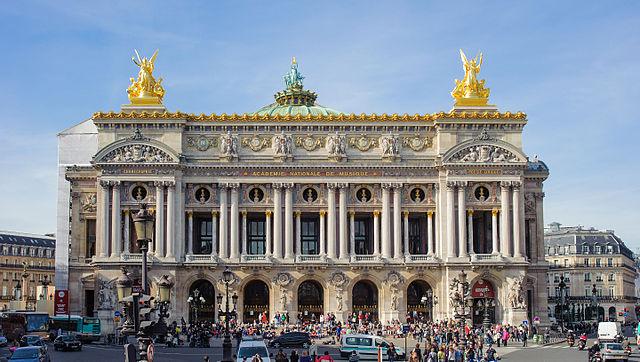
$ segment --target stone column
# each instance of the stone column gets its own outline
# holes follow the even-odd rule
[[[472,209],[468,209],[467,212],[467,230],[468,240],[469,250],[469,254],[475,254],[474,244],[473,225],[473,216],[474,212]]]
[[[293,201],[292,194],[293,184],[285,184],[285,212],[284,216],[285,226],[285,259],[289,260],[293,260],[295,256],[293,248],[294,239],[293,234]]]
[[[394,247],[394,259],[400,259],[402,256],[402,243],[403,245],[402,236],[401,209],[401,202],[402,184],[394,184],[393,201],[393,212],[394,234],[394,241],[393,239]]]
[[[322,255],[320,256],[326,255],[325,242],[326,242],[325,223],[325,217],[326,211],[324,210],[320,210],[319,215],[319,255]]]
[[[349,212],[349,237],[350,251],[351,259],[354,260],[356,255],[355,248],[355,211],[351,210]]]
[[[434,243],[433,254],[437,256],[444,257],[443,251],[444,249],[444,241],[442,235],[442,231],[441,214],[445,214],[443,212],[442,201],[443,197],[440,193],[440,188],[439,184],[434,184],[435,204],[435,210],[433,220],[434,236]]]
[[[495,209],[492,209],[492,254],[498,254],[499,252],[498,226],[498,217],[499,211],[497,208],[493,208]]]
[[[295,218],[295,249],[294,253],[298,255],[302,255],[301,234],[301,211],[297,210],[294,212]]]
[[[336,259],[336,205],[335,192],[336,184],[327,184],[327,204],[328,202],[327,218],[328,222],[327,223],[328,232],[327,239],[327,257],[331,259]]]
[[[272,255],[272,226],[271,224],[272,210],[266,210],[265,213],[265,239],[266,237],[265,244],[265,255],[268,256]]]
[[[447,247],[447,257],[451,258],[456,257],[455,236],[456,238],[455,223],[455,209],[454,205],[455,195],[455,182],[447,182],[446,197],[447,208],[446,221]]]
[[[512,256],[511,251],[511,240],[510,213],[510,192],[509,188],[511,183],[507,181],[500,183],[501,187],[501,213],[500,211],[501,221],[500,244],[501,242],[500,251],[503,256]]]
[[[227,234],[228,226],[227,222],[228,218],[228,189],[226,184],[224,185],[221,184],[219,188],[219,237],[218,241],[219,245],[219,258],[225,259],[228,258],[228,241]]]
[[[348,184],[341,184],[340,186],[339,213],[340,237],[339,242],[340,246],[339,251],[339,259],[344,260],[348,259],[348,241],[347,218],[347,196]]]
[[[230,259],[237,261],[239,258],[239,242],[240,244],[239,235],[239,207],[238,190],[240,186],[239,184],[231,184],[231,196],[230,219]]]
[[[435,247],[433,235],[433,211],[428,211],[427,214],[427,230],[428,236],[427,234],[428,244],[427,242],[428,248],[428,255],[434,255],[435,249]]]
[[[125,208],[124,213],[124,248],[123,253],[125,254],[129,254],[131,249],[130,246],[130,210]]]
[[[463,181],[458,183],[458,235],[459,249],[458,257],[468,257],[468,242],[467,238],[466,217],[466,188],[467,184]]]
[[[403,214],[403,229],[404,233],[403,237],[404,249],[404,254],[406,258],[410,255],[409,242],[409,211],[404,211]]]
[[[214,210],[211,211],[212,223],[212,245],[211,256],[213,257],[217,255],[218,241],[217,225],[218,211]]]
[[[247,227],[247,213],[246,209],[241,211],[242,217],[242,234],[241,238],[242,242],[242,250],[241,254],[244,255],[250,254],[248,252]]]
[[[165,229],[164,214],[164,182],[154,182],[156,190],[155,234],[154,250],[157,257],[164,257],[164,233]]]
[[[390,212],[390,192],[391,184],[382,184],[382,204],[381,227],[381,236],[382,256],[387,259],[390,259],[392,256],[392,248],[390,230],[390,223],[391,217]]]
[[[175,183],[171,182],[168,186],[167,193],[167,220],[166,241],[167,246],[166,258],[175,258],[175,233],[174,226],[176,222],[176,206]]]
[[[281,193],[282,184],[275,184],[275,182],[272,186],[273,190],[273,203],[274,207],[273,214],[273,257],[279,259],[283,257],[282,250],[282,197]]]
[[[112,226],[111,237],[112,241],[111,252],[111,258],[119,258],[121,253],[121,225],[122,216],[121,218],[120,195],[120,181],[114,181],[113,185],[112,202]]]
[[[188,235],[187,236],[187,240],[188,246],[187,255],[193,255],[193,236],[194,232],[193,227],[193,211],[188,209],[187,213],[187,217],[188,223],[187,231]]]
[[[98,253],[98,258],[107,258],[109,251],[109,207],[110,203],[109,188],[109,181],[100,181],[100,207],[97,211],[97,217],[99,221],[99,229],[100,233]]]
[[[520,193],[521,183],[519,182],[515,182],[512,184],[513,212],[513,233],[514,257],[520,258],[524,257],[524,250],[522,232],[521,233],[523,220],[521,218],[521,191]]]
[[[380,211],[378,210],[374,210],[373,213],[373,227],[374,245],[374,249],[373,253],[377,256],[380,255],[380,234],[379,227]]]

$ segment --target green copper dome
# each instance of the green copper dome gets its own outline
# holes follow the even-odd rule
[[[293,58],[290,70],[283,78],[285,83],[286,89],[275,94],[276,102],[263,107],[254,113],[258,115],[267,115],[271,116],[282,115],[299,115],[304,116],[308,115],[317,116],[343,114],[341,112],[316,104],[317,93],[308,90],[304,90],[302,80],[305,78],[299,73],[296,60]]]

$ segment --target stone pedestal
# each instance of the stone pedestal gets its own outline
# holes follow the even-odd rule
[[[10,301],[9,309],[13,311],[22,310],[26,310],[26,302],[22,301]]]
[[[114,312],[113,310],[97,310],[97,317],[99,318],[101,325],[101,334],[103,337],[109,334],[115,334]]]
[[[520,325],[523,321],[528,320],[527,311],[525,308],[510,308],[512,309],[507,309],[505,314],[506,320],[506,322],[512,325]],[[530,320],[529,323],[531,322]]]

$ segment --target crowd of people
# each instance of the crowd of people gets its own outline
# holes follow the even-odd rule
[[[407,315],[406,322],[394,320],[384,324],[365,312],[353,313],[342,323],[332,314],[305,316],[299,315],[296,322],[292,324],[288,313],[277,313],[266,323],[264,314],[258,316],[254,322],[240,324],[230,319],[230,333],[238,345],[244,336],[259,336],[269,340],[280,334],[295,331],[308,332],[313,341],[314,354],[307,350],[299,352],[295,350],[289,355],[278,353],[275,357],[276,362],[312,362],[312,354],[318,361],[331,359],[329,355],[317,355],[317,344],[332,345],[339,344],[343,335],[357,333],[381,336],[392,342],[386,350],[389,361],[397,361],[400,355],[399,351],[393,342],[408,337],[416,342],[415,346],[405,353],[409,362],[465,362],[494,361],[498,358],[496,348],[501,346],[506,347],[515,343],[526,347],[531,335],[538,333],[534,326],[524,325],[519,326],[495,324],[488,328],[481,326],[472,326],[468,323],[463,325],[457,320],[431,321],[416,315]],[[225,328],[224,321],[187,324],[183,318],[180,323],[174,322],[169,326],[168,344],[177,346],[187,344],[192,347],[211,347],[213,339],[223,337]],[[358,360],[357,355],[349,357],[350,361]]]

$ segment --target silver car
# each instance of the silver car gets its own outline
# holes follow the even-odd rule
[[[601,343],[601,355],[603,361],[623,361],[628,362],[628,356],[621,343]]]

